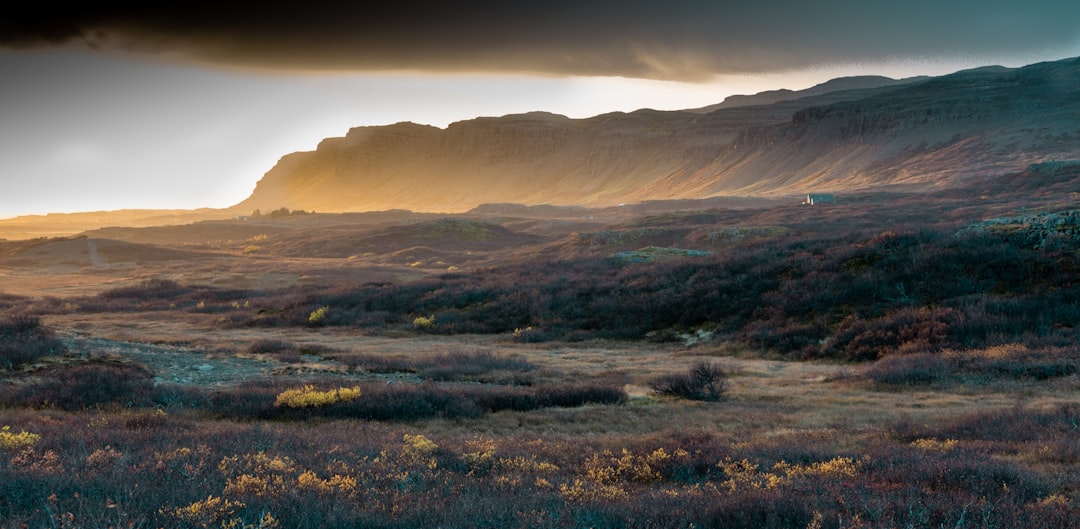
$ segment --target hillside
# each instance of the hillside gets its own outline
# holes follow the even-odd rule
[[[203,208],[194,210],[167,210],[135,209],[71,213],[51,213],[47,215],[28,215],[5,219],[0,219],[0,239],[18,240],[45,237],[67,236],[90,230],[117,226],[139,227],[176,226],[200,221],[228,219],[235,216],[229,210]]]
[[[345,137],[325,139],[315,151],[287,154],[265,175],[249,198],[234,207],[236,211],[284,207],[325,211],[358,211],[403,208],[419,211],[461,212],[485,203],[558,204],[605,206],[650,200],[691,199],[722,195],[778,196],[816,191],[837,192],[874,189],[935,190],[983,177],[1018,171],[1035,162],[1080,158],[1080,58],[1016,68],[988,67],[896,84],[875,77],[834,83],[836,90],[760,105],[726,106],[707,112],[642,110],[577,119],[542,112],[475,119],[450,124],[446,129],[408,123],[351,129]],[[750,102],[771,100],[767,94]]]
[[[769,105],[780,102],[796,100],[814,96],[829,94],[833,97],[845,100],[853,100],[868,96],[871,91],[885,89],[923,81],[929,78],[924,76],[901,79],[896,79],[880,76],[854,76],[833,79],[804,90],[797,91],[786,89],[771,90],[751,95],[733,95],[726,98],[720,103],[696,109],[691,109],[692,112],[707,113],[724,108]]]

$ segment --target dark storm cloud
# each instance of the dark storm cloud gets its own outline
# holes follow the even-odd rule
[[[675,79],[699,79],[715,73],[757,73],[833,64],[897,59],[982,58],[1075,51],[1080,44],[1080,4],[1074,1],[924,0],[880,2],[865,0],[762,0],[754,2],[609,0],[582,2],[551,0],[544,2],[443,2],[431,4],[396,2],[378,7],[263,3],[241,9],[191,3],[175,7],[146,7],[134,9],[72,8],[61,14],[0,15],[0,45],[15,49],[73,43],[92,47],[157,54],[218,65],[281,69],[370,71],[386,70],[528,72],[562,75],[607,75]]]

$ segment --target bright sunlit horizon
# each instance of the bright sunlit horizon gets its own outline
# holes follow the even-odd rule
[[[932,77],[990,64],[1013,67],[1080,56],[1080,31],[1073,22],[1078,8],[1057,2],[1019,4],[914,2],[901,8],[838,0],[809,4],[794,2],[678,2],[670,5],[596,1],[535,4],[466,4],[427,9],[388,5],[376,10],[349,4],[326,6],[261,6],[258,13],[189,4],[131,9],[48,10],[33,15],[0,15],[0,147],[0,216],[130,209],[222,208],[242,202],[283,155],[315,149],[324,138],[344,136],[350,128],[408,122],[443,127],[458,120],[546,111],[578,119],[619,111],[692,109],[719,103],[729,96],[784,89],[801,90],[842,76]]]
[[[107,55],[88,50],[57,50],[18,55],[8,52],[0,54],[7,67],[31,72],[13,85],[3,100],[4,112],[18,127],[0,125],[0,137],[9,150],[0,168],[8,196],[20,199],[0,202],[0,217],[127,209],[177,209],[224,208],[244,200],[279,158],[292,152],[314,150],[324,138],[344,136],[352,127],[385,125],[406,121],[444,128],[455,121],[536,111],[549,112],[579,119],[615,111],[691,109],[719,103],[729,96],[781,89],[800,90],[840,76],[883,75],[895,78],[943,74],[979,64],[968,62],[899,61],[891,64],[854,64],[766,74],[716,76],[704,83],[614,77],[580,77],[477,73],[433,74],[416,72],[303,74],[259,73],[165,62],[156,63],[132,57]]]

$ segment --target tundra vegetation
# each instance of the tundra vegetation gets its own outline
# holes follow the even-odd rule
[[[221,242],[213,261],[87,269],[85,274],[129,274],[106,286],[60,296],[0,295],[0,527],[403,528],[407,527],[1028,528],[1080,528],[1080,262],[1080,245],[1069,204],[1011,202],[1004,199],[970,203],[939,197],[843,197],[825,206],[667,212],[608,223],[600,231],[552,230],[553,220],[509,218],[458,220],[499,238],[520,229],[517,247],[434,248],[431,243],[335,258],[333,273],[291,253],[323,232],[342,234],[348,226],[327,226],[335,217],[311,214],[264,220],[258,255],[243,251],[250,241]],[[309,272],[292,280],[261,281],[269,263]],[[366,282],[341,274],[360,266],[390,271]],[[409,223],[419,241],[448,224]],[[224,376],[239,359],[266,369]],[[197,384],[191,376],[216,374],[215,383]],[[322,222],[308,232],[295,223]]]

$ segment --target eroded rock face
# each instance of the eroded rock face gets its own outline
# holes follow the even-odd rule
[[[656,199],[689,199],[720,195],[770,195],[861,190],[886,186],[914,190],[938,189],[968,178],[1019,172],[1030,164],[1049,160],[1080,158],[1080,58],[1011,69],[998,67],[977,69],[926,80],[828,92],[762,105],[720,107],[709,112],[644,110],[578,119],[540,112],[457,122],[444,129],[409,123],[352,129],[346,137],[325,139],[315,151],[287,154],[259,183],[251,197],[237,207],[244,210],[287,208],[323,211],[358,211],[402,208],[420,211],[459,212],[487,203],[558,204],[602,206]]]

